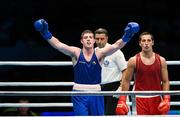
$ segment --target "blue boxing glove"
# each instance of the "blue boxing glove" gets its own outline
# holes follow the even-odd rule
[[[139,31],[139,24],[135,22],[132,22],[128,23],[128,24],[124,30],[124,34],[122,38],[123,41],[125,42],[129,42],[130,40],[134,35],[136,33]]]
[[[36,31],[39,31],[45,40],[48,40],[52,38],[52,35],[48,29],[48,24],[44,19],[40,19],[34,22],[34,27]]]

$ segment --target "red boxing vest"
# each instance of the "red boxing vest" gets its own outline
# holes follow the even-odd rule
[[[162,79],[161,74],[161,65],[160,56],[157,54],[155,54],[155,60],[153,64],[149,65],[145,65],[142,61],[140,55],[140,53],[136,54],[136,61],[135,78],[135,91],[142,91],[155,90],[153,91],[158,90],[162,90],[161,83]]]

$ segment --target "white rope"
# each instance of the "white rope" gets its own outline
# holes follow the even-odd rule
[[[97,96],[101,96],[106,95],[104,96],[120,95],[129,95],[133,96],[138,95],[151,95],[149,96],[156,95],[163,95],[167,94],[174,95],[180,95],[180,90],[175,90],[177,91],[123,91],[119,92],[115,91],[0,91],[0,96],[79,96],[86,95],[93,96],[91,95]]]
[[[72,107],[73,105],[73,103],[0,103],[0,107]],[[127,102],[127,105],[132,105],[132,102]]]
[[[168,65],[180,65],[180,61],[166,61]]]
[[[73,105],[73,103],[0,103],[0,107],[72,107]],[[127,105],[131,106],[132,104],[132,102],[127,102]]]
[[[74,105],[71,103],[0,103],[0,107],[71,107]]]
[[[74,82],[0,82],[0,86],[73,86],[74,84]]]
[[[59,62],[51,61],[0,61],[0,65],[11,65],[26,66],[72,66],[72,62],[70,61],[63,61]]]
[[[72,62],[70,61],[60,61],[62,62],[54,61],[0,61],[0,65],[11,65],[26,66],[72,66]],[[170,65],[180,65],[180,61],[167,61],[167,64]]]
[[[73,86],[74,84],[74,82],[0,82],[0,86]],[[170,81],[170,85],[180,85],[180,81]],[[133,83],[135,82],[131,82],[131,85],[135,84]]]
[[[0,103],[0,107],[73,107],[73,103]],[[175,106],[180,105],[180,102],[170,102],[170,105]],[[132,104],[132,102],[127,102],[126,101],[127,105],[131,106]]]

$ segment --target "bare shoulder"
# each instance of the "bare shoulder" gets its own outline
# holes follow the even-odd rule
[[[80,55],[81,49],[76,47],[73,47],[73,51],[75,51],[72,53],[75,53],[71,55],[72,63],[73,61],[73,66],[75,66]]]
[[[166,60],[164,57],[160,56],[160,60],[162,65],[165,66],[163,65],[167,65]]]
[[[128,61],[128,66],[135,66],[136,64],[136,56],[131,57]]]
[[[103,48],[95,48],[95,53],[98,59],[100,60],[104,58],[105,56],[103,52]]]
[[[160,56],[160,60],[162,61],[166,61],[166,59],[164,57]]]
[[[72,50],[75,52],[73,52],[76,57],[79,57],[81,50],[80,48],[76,47],[72,47]]]
[[[73,51],[78,52],[82,51],[81,50],[80,48],[73,46],[71,46]]]

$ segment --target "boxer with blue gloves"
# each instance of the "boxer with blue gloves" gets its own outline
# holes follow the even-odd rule
[[[95,41],[93,32],[90,30],[86,30],[82,32],[80,41],[82,44],[82,48],[77,47],[68,45],[63,43],[58,39],[52,35],[48,28],[48,24],[44,19],[40,19],[40,20],[35,21],[34,26],[36,31],[39,31],[40,33],[47,42],[52,46],[64,54],[70,56],[72,60],[74,71],[74,81],[73,90],[76,91],[101,91],[101,85],[100,87],[101,79],[101,65],[103,62],[103,58],[106,56],[110,55],[123,47],[128,42],[129,42],[133,35],[139,31],[139,26],[137,23],[133,22],[129,23],[124,31],[125,31],[125,33],[122,39],[118,39],[115,43],[110,46],[105,47],[97,50],[95,51],[94,47]],[[90,116],[104,115],[104,96],[72,96],[73,108],[74,112],[76,116],[83,116],[92,115]]]
[[[43,19],[40,19],[36,21],[35,22],[34,24],[35,30],[40,32],[44,39],[48,40],[52,38],[52,34],[51,33],[48,29],[49,27],[47,22]],[[136,33],[139,31],[139,24],[135,22],[132,22],[128,23],[128,24],[124,30],[124,34],[122,38],[123,41],[125,42],[129,42],[130,40],[134,35]]]
[[[136,33],[139,31],[139,24],[135,22],[132,22],[128,23],[128,24],[124,30],[124,34],[122,38],[123,41],[126,42],[130,41],[130,40],[134,35]]]
[[[39,19],[41,20],[37,20],[34,24],[35,30],[40,32],[44,39],[48,40],[52,38],[52,35],[48,29],[49,28],[48,23],[43,19]]]

